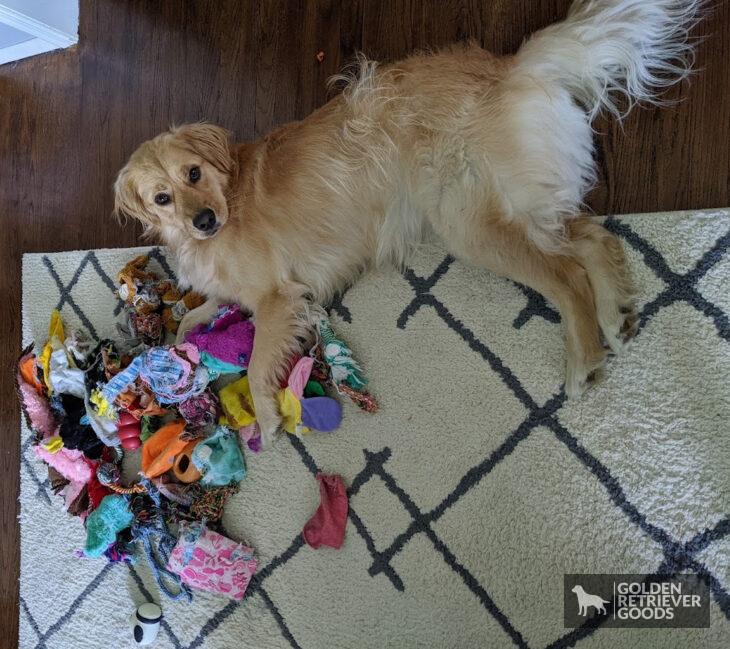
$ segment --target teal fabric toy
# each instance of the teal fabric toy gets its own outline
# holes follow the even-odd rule
[[[212,379],[216,378],[223,374],[241,373],[241,367],[224,361],[217,358],[206,351],[202,351],[200,355],[201,361],[208,369]]]
[[[134,518],[130,510],[126,499],[121,495],[116,494],[105,496],[97,508],[88,517],[86,526],[87,530],[87,538],[84,552],[87,557],[100,557],[114,543],[119,532],[131,526]]]
[[[196,445],[191,455],[191,459],[194,465],[202,475],[200,483],[205,486],[224,486],[242,480],[246,474],[244,459],[238,443],[238,436],[225,426],[218,426],[213,434]]]

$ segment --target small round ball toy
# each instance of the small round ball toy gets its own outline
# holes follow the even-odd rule
[[[162,620],[162,611],[159,605],[152,602],[147,602],[138,607],[133,617],[133,629],[134,639],[137,645],[143,646],[152,644],[155,640],[158,634],[161,620]]]
[[[121,442],[121,445],[124,450],[132,451],[140,447],[141,443],[140,437],[141,425],[139,421],[131,414],[127,412],[121,412],[119,416],[119,420],[117,433]]]

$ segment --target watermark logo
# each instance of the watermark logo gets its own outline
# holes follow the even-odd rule
[[[707,584],[694,574],[681,574],[672,576],[653,574],[569,574],[564,576],[564,625],[568,628],[575,628],[587,624],[595,624],[608,627],[667,628],[689,628],[710,627],[709,590]]]
[[[610,602],[601,598],[600,596],[587,593],[586,592],[581,585],[576,585],[570,590],[577,595],[578,611],[578,615],[587,616],[589,607],[594,607],[597,613],[606,614],[605,605],[610,603]]]

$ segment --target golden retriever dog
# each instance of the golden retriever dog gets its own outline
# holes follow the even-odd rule
[[[631,286],[621,245],[606,229],[581,214],[582,201],[595,179],[591,120],[603,110],[620,118],[637,101],[658,102],[657,91],[688,75],[692,50],[687,33],[698,20],[701,0],[575,0],[565,21],[536,33],[514,56],[497,57],[473,44],[459,44],[439,52],[418,54],[390,65],[378,65],[361,57],[352,72],[334,79],[345,82],[343,92],[302,121],[288,124],[259,141],[234,145],[225,129],[203,123],[176,127],[141,145],[120,173],[115,185],[116,212],[139,219],[176,254],[182,279],[211,301],[184,321],[182,330],[209,316],[218,302],[236,302],[254,312],[257,334],[248,373],[264,443],[271,442],[280,421],[274,396],[286,363],[304,332],[302,315],[310,300],[324,304],[368,267],[385,263],[402,264],[428,230],[441,238],[453,256],[534,288],[554,303],[561,313],[567,344],[566,393],[578,396],[595,378],[609,351],[618,354],[637,327]],[[623,112],[615,102],[616,94],[623,95]]]

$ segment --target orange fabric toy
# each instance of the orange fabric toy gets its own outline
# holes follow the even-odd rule
[[[31,354],[20,361],[19,366],[20,373],[25,382],[32,386],[38,394],[44,395],[44,387],[37,378],[37,368],[36,357]]]
[[[176,333],[183,316],[189,311],[201,306],[206,301],[203,296],[194,292],[189,292],[173,304],[167,303],[165,294],[162,297],[162,301],[165,306],[162,311],[162,323],[166,330],[172,333]]]
[[[164,425],[151,436],[142,446],[142,472],[148,478],[156,477],[173,468],[176,456],[182,452],[188,444],[188,440],[182,439],[185,423],[182,419]]]
[[[201,477],[201,474],[192,462],[192,451],[197,445],[200,439],[196,439],[189,442],[176,457],[173,469],[173,473],[178,481],[182,483],[187,484],[198,481]]]

